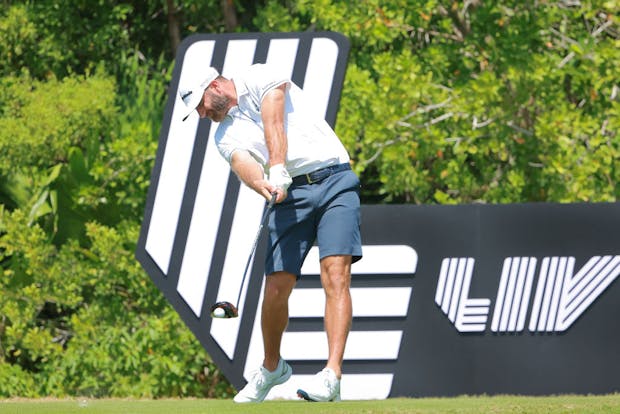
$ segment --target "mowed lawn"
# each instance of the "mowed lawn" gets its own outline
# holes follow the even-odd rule
[[[432,413],[469,414],[491,413],[496,414],[520,414],[524,413],[549,414],[570,413],[613,414],[620,413],[620,394],[600,396],[562,396],[540,397],[496,396],[441,398],[397,399],[370,401],[348,401],[337,403],[309,403],[301,401],[271,401],[260,404],[249,404],[238,405],[229,400],[201,400],[197,399],[167,400],[78,399],[56,400],[47,399],[35,400],[0,400],[0,414],[70,414],[74,413],[87,414],[196,414],[200,413],[229,414],[282,414],[311,413],[342,414],[346,413],[365,414],[389,413],[394,414],[428,414]]]

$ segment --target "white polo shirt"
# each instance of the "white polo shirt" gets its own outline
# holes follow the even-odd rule
[[[218,149],[224,158],[230,163],[234,150],[248,150],[267,172],[268,171],[269,157],[260,110],[262,101],[266,93],[283,84],[287,84],[285,108],[285,129],[288,141],[286,167],[292,177],[308,173],[327,166],[350,162],[348,153],[334,132],[321,115],[312,109],[310,101],[305,98],[302,90],[285,76],[280,75],[277,67],[256,63],[240,74],[232,78],[237,92],[238,105],[230,109],[226,117],[219,125],[215,134],[215,139]]]

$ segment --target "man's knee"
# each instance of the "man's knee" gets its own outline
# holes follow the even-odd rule
[[[321,259],[321,278],[323,286],[327,293],[346,291],[349,289],[351,276],[350,270],[351,262],[351,256],[329,256]]]
[[[276,272],[269,275],[266,278],[264,295],[266,300],[273,301],[287,301],[293,288],[296,283],[296,277],[290,273],[284,272]]]

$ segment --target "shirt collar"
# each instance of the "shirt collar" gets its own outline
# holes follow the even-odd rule
[[[242,113],[241,109],[240,109],[239,105],[241,101],[241,97],[249,93],[248,89],[245,83],[241,81],[237,82],[236,83],[234,79],[230,79],[233,81],[237,96],[237,104],[229,109],[227,116],[234,117]]]
[[[234,80],[236,79],[232,79],[234,85],[236,90],[237,96],[237,101],[239,101],[239,98],[244,95],[248,94],[249,92],[245,83],[245,82],[240,81],[238,82]]]

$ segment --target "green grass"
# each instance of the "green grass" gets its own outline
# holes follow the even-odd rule
[[[347,401],[339,403],[309,403],[301,401],[272,401],[259,404],[235,404],[229,400],[122,400],[118,399],[92,400],[48,400],[10,400],[0,401],[0,414],[70,414],[74,413],[87,414],[208,414],[212,413],[237,414],[282,414],[311,413],[342,414],[346,413],[365,414],[389,413],[394,414],[428,414],[432,413],[471,414],[489,413],[498,414],[515,414],[530,413],[541,414],[578,413],[605,414],[620,413],[620,394],[601,396],[577,396],[521,397],[511,396],[403,399],[394,399],[371,401]]]

